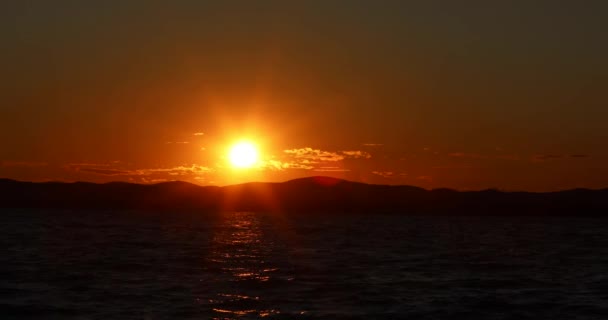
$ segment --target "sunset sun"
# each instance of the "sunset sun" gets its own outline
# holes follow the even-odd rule
[[[243,141],[235,144],[231,147],[229,153],[228,158],[232,166],[236,168],[249,168],[253,166],[257,163],[258,159],[258,152],[257,147],[252,142]]]

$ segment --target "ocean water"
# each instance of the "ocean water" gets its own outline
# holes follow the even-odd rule
[[[0,210],[0,319],[254,319],[266,317],[272,319],[608,319],[608,220],[579,218],[523,217],[413,217],[390,215],[308,215],[288,216],[239,212],[216,214],[101,211]]]

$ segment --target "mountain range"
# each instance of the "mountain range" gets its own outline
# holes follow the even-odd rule
[[[213,186],[201,186],[179,181],[154,184],[138,184],[119,182],[100,184],[84,182],[67,183],[63,182],[24,182],[0,178],[0,208],[104,209],[139,210],[197,210],[207,212],[230,211],[253,211],[316,214],[378,213],[420,215],[551,215],[584,216],[608,216],[608,189],[595,190],[579,189],[543,193],[525,192],[507,192],[490,189],[481,191],[459,191],[448,189],[428,190],[412,186],[377,185],[354,182],[329,177],[318,176],[292,180],[281,183],[264,183],[256,182],[221,187]]]

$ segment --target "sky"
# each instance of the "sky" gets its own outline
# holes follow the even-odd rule
[[[32,181],[125,181],[143,183],[181,180],[203,185],[223,185],[253,181],[284,181],[305,176],[324,175],[369,183],[417,185],[426,188],[529,190],[534,191],[608,187],[608,40],[608,1],[363,1],[359,0],[289,1],[67,1],[14,1],[0,2],[0,177]],[[252,169],[233,169],[227,157],[231,144],[244,139],[257,144],[260,159]]]

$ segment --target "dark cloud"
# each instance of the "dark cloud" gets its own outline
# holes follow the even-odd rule
[[[541,162],[553,160],[560,159],[564,158],[564,155],[550,154],[538,154],[540,155],[535,155],[532,157],[532,161],[539,162]]]

